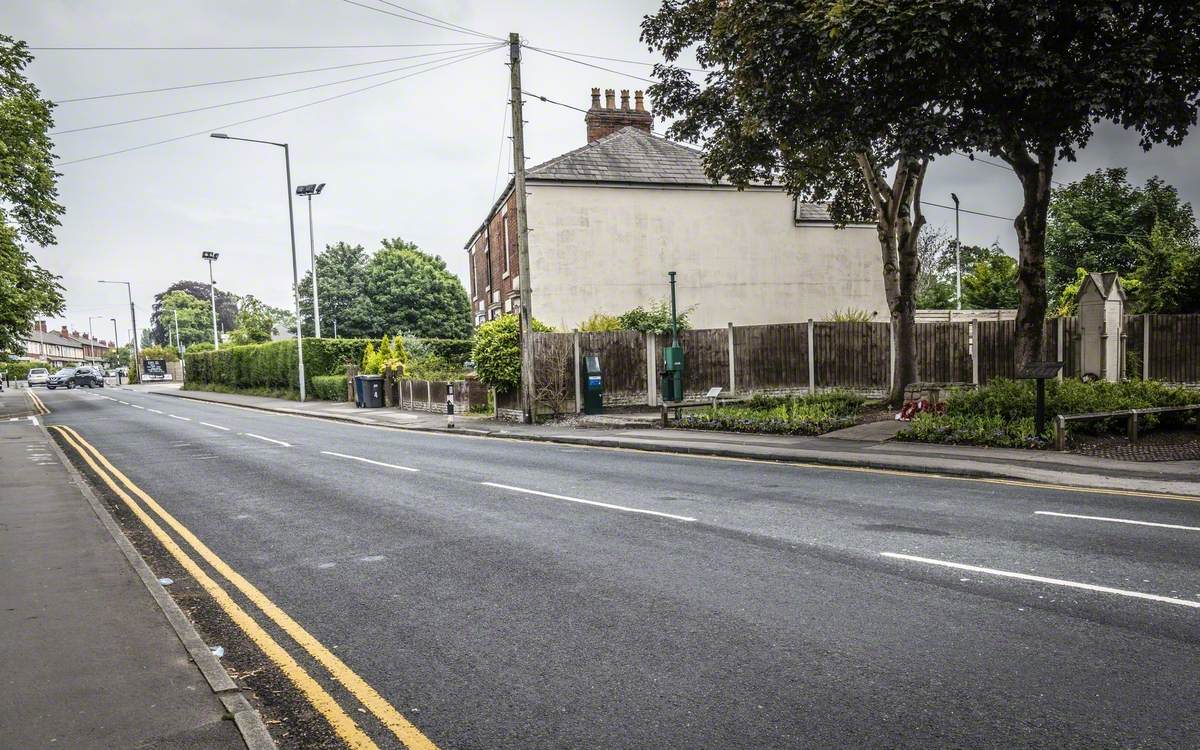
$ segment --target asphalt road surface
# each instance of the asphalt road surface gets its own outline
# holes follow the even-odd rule
[[[48,424],[69,424],[226,562],[340,658],[438,748],[1197,748],[1200,742],[1200,503],[1005,483],[678,456],[399,431],[257,412],[153,394],[108,389],[44,393]],[[395,736],[357,711],[362,728],[382,747],[401,746]]]

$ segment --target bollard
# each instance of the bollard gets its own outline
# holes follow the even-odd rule
[[[447,382],[447,400],[446,404],[447,412],[447,428],[454,428],[454,386],[453,382]]]

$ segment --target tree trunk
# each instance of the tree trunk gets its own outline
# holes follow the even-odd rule
[[[1054,149],[1043,149],[1036,160],[1022,147],[1016,147],[1007,155],[1023,187],[1023,207],[1014,222],[1019,246],[1019,258],[1017,282],[1019,301],[1016,319],[1015,363],[1018,373],[1032,362],[1044,359],[1044,323],[1047,307],[1045,265],[1045,240],[1054,164]]]

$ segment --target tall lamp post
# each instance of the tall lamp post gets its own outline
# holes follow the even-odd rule
[[[219,258],[219,253],[211,251],[202,251],[202,258],[208,262],[210,274],[210,296],[212,316],[213,341],[215,350],[219,350],[219,339],[217,327],[217,316],[215,300],[215,284],[213,277],[212,263]]]
[[[308,197],[308,206],[310,237],[310,258],[312,273],[312,286],[314,317],[314,332],[316,338],[321,338],[321,332],[317,272],[315,261],[315,243],[313,226],[312,199],[314,195],[319,195],[323,190],[325,183],[296,186],[296,195]]]
[[[136,373],[139,364],[140,356],[138,345],[135,307],[132,299],[131,286],[131,282],[121,281],[110,281],[100,280],[99,283],[116,284],[124,284],[127,288],[130,309],[132,330],[131,339],[134,358],[133,363],[133,368]]]
[[[89,316],[88,320],[89,328],[89,336],[91,339],[92,355],[94,359],[96,350],[95,341],[96,341],[94,331],[92,325],[92,321],[96,319],[105,320],[106,316]]]
[[[289,231],[292,259],[294,308],[295,309],[298,359],[299,393],[300,401],[305,402],[305,377],[302,332],[299,299],[298,267],[296,253],[291,175],[290,170],[290,154],[288,144],[254,139],[243,138],[230,136],[224,133],[211,133],[211,137],[221,139],[235,140],[282,147],[285,158],[286,194],[289,216]]]
[[[961,245],[959,231],[959,197],[954,193],[950,193],[954,204],[955,218],[955,253],[956,275],[956,303],[957,309],[962,310],[961,271]]]

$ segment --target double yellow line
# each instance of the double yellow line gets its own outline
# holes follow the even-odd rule
[[[70,427],[57,425],[52,427],[79,456],[122,501],[168,551],[217,602],[226,613],[293,683],[325,718],[338,735],[352,748],[377,749],[377,745],[319,683],[178,544],[140,504],[138,499],[194,550],[195,554],[231,584],[268,618],[327,670],[332,678],[338,682],[410,750],[437,750],[436,746],[376,691],[314,637],[225,562]]]
[[[50,413],[49,409],[45,405],[40,398],[40,397],[35,394],[32,389],[27,389],[26,391],[34,405],[36,415],[44,416]]]

